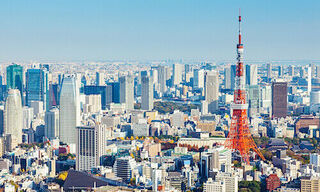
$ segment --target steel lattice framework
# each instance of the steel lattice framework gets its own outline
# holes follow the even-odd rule
[[[231,124],[229,132],[228,137],[225,143],[225,147],[239,152],[242,158],[242,160],[248,164],[250,163],[249,156],[250,148],[254,151],[259,155],[261,159],[265,160],[265,159],[255,143],[250,132],[248,125],[248,121],[247,112],[248,104],[246,103],[245,80],[243,62],[243,45],[241,42],[241,16],[239,13],[239,42],[237,45],[237,55],[236,78],[236,82],[234,94],[234,101],[231,106],[233,112]]]

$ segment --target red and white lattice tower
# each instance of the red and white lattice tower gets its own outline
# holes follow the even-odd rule
[[[239,41],[237,45],[237,57],[236,78],[236,82],[234,94],[234,101],[231,106],[233,112],[231,124],[228,137],[225,143],[225,147],[239,152],[242,158],[242,160],[248,164],[250,163],[249,156],[249,152],[251,148],[254,151],[259,155],[261,159],[265,160],[265,159],[260,151],[257,147],[251,135],[248,124],[247,112],[248,106],[246,102],[245,78],[243,62],[243,45],[241,41],[241,16],[239,13]]]

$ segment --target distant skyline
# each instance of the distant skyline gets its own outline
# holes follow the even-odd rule
[[[68,61],[81,60],[85,61],[102,60],[136,60],[185,59],[220,60],[235,60],[238,25],[237,21],[238,9],[241,8],[243,21],[242,26],[243,41],[245,51],[244,56],[245,60],[320,60],[320,1],[316,0],[299,1],[295,0],[262,0],[258,1],[246,0],[231,0],[227,1],[213,0],[69,0],[55,0],[51,1],[35,0],[1,0],[0,5],[0,61],[10,62],[29,61]]]

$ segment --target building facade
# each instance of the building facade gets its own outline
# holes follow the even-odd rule
[[[142,86],[141,105],[141,109],[144,110],[152,110],[153,108],[153,82],[151,77],[149,76],[142,76],[142,82],[141,80]]]
[[[273,82],[272,85],[272,116],[273,118],[277,118],[286,117],[287,115],[287,83],[285,82]]]
[[[20,91],[17,89],[9,89],[7,98],[5,103],[4,118],[4,135],[10,135],[11,145],[11,149],[15,147],[19,144],[22,143],[22,139],[23,119],[23,112],[21,98]]]
[[[102,158],[105,153],[105,127],[100,124],[95,124],[97,125],[89,126],[81,126],[77,127],[77,135],[76,156],[77,156],[76,163],[76,169],[80,171],[91,171],[91,169],[101,165],[102,161]]]
[[[80,109],[79,94],[79,90],[77,86],[75,77],[71,75],[70,76],[66,76],[63,80],[62,85],[60,96],[60,109],[59,118],[60,122],[59,129],[60,139],[62,142],[70,144],[71,143],[76,144],[76,126],[80,124]]]

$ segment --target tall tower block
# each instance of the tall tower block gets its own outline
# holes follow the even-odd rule
[[[241,16],[239,13],[239,31],[237,49],[237,58],[235,91],[234,92],[234,101],[231,106],[233,113],[231,124],[228,137],[224,144],[226,148],[232,149],[234,151],[238,151],[242,158],[242,160],[248,164],[250,163],[249,156],[249,152],[251,148],[254,151],[259,155],[261,159],[265,160],[262,154],[256,145],[252,137],[249,129],[248,122],[247,114],[248,104],[246,103],[245,78],[243,62],[243,45],[241,41]]]

